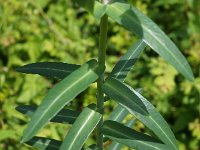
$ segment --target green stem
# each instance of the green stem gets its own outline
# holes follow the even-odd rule
[[[99,47],[98,60],[99,66],[103,66],[104,68],[105,64],[106,49],[107,45],[107,25],[108,19],[107,15],[104,15],[101,19],[100,26],[100,30]],[[102,85],[104,81],[104,72],[99,78],[97,82],[97,106],[98,112],[102,114],[102,116],[103,116],[104,110],[104,94],[102,90]],[[101,128],[103,124],[103,117],[102,118],[97,126],[97,146],[99,150],[102,150],[103,148],[103,135],[101,131]]]

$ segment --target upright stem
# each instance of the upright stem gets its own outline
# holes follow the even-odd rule
[[[108,19],[107,15],[105,15],[101,18],[100,25],[100,30],[99,45],[98,62],[99,66],[103,66],[104,68],[105,64],[106,49],[107,45],[107,25]],[[103,116],[104,110],[104,94],[102,90],[102,85],[104,81],[104,72],[99,78],[97,82],[97,106],[98,112],[102,114],[102,116]],[[102,150],[103,148],[103,135],[101,131],[101,128],[103,124],[103,117],[102,118],[97,126],[97,146],[99,150]]]

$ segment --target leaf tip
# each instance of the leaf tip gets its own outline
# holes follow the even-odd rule
[[[195,78],[193,74],[192,74],[189,80],[192,82],[195,82]]]
[[[15,107],[15,110],[19,112],[20,112],[20,106],[16,106],[18,107]]]
[[[20,141],[20,144],[25,143],[25,139],[22,137]]]
[[[21,69],[21,67],[18,67],[14,69],[18,72],[22,72],[20,71]]]
[[[195,82],[195,78],[193,73],[191,71],[188,76],[185,76],[186,79],[191,82]]]
[[[25,143],[30,140],[33,136],[32,137],[24,134],[20,141],[20,143]]]

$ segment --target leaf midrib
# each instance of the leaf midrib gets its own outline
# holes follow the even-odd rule
[[[148,115],[149,119],[153,120],[153,123],[154,121],[159,128],[160,130],[161,128],[161,130],[168,140],[172,145],[174,147],[176,148],[174,149],[177,149],[175,144],[174,146],[174,144],[167,135],[162,129],[151,116],[149,116]],[[114,87],[109,84],[107,84],[108,86],[117,92],[121,95],[121,92],[118,90],[114,88],[112,88]],[[123,95],[123,97],[128,97],[125,95]],[[136,96],[137,96],[137,95],[136,94]],[[140,107],[139,106],[139,108],[140,108]],[[143,110],[143,109],[142,108],[142,110]],[[165,141],[165,143],[166,143],[166,142]]]
[[[107,82],[107,86],[111,88],[118,93],[123,97],[126,99],[128,99],[132,101],[132,99],[131,99],[124,94],[121,94],[121,91],[117,89],[113,86],[108,83]],[[135,105],[137,105],[138,108],[145,114],[147,114],[147,112],[142,109],[138,104],[133,101]]]
[[[30,67],[28,68],[22,68],[19,70],[31,70],[29,69],[36,70],[48,70],[59,71],[67,73],[73,71],[71,70],[64,70],[52,68],[48,68],[36,67]]]
[[[146,26],[143,25],[145,24],[141,24],[141,25],[145,30],[146,28],[146,31],[157,40],[160,44],[160,46],[161,44],[163,48],[164,47],[164,48],[166,50],[167,50],[168,53],[173,57],[176,62],[180,65],[183,70],[185,70],[184,72],[188,74],[189,76],[191,75],[186,72],[188,71],[184,69],[186,68],[184,67],[183,67],[181,63],[178,61],[177,60],[175,56],[171,54],[174,54],[170,51],[168,51],[168,49],[166,49],[165,46],[163,46],[163,45],[162,42],[160,42],[160,40],[155,36],[152,35],[155,35],[151,33],[153,32],[150,32]],[[128,13],[126,16],[133,21],[138,25],[140,26],[140,24],[139,24],[136,22],[134,21],[136,20],[132,19],[132,15],[131,17]],[[123,12],[120,8],[112,6],[112,4],[108,6],[113,7],[111,8],[116,9],[123,13]],[[148,42],[144,39],[148,44],[150,42]]]
[[[142,41],[137,47],[133,53],[128,57],[127,61],[125,61],[124,65],[123,65],[116,75],[116,78],[119,77],[119,76],[121,72],[127,64],[132,56],[135,54],[138,49],[142,44]]]
[[[36,122],[35,124],[36,124],[37,126],[38,122],[40,122],[44,115],[45,116],[48,112],[49,110],[50,109],[51,109],[52,106],[56,103],[59,98],[63,96],[64,93],[70,89],[72,88],[70,87],[72,87],[78,83],[82,80],[89,74],[94,71],[91,70],[96,70],[94,69],[98,67],[96,65],[94,68],[90,68],[90,69],[86,74],[82,76],[72,84],[65,89],[67,90],[64,90],[64,91],[60,93],[58,97],[54,99],[52,103],[50,103],[50,107],[47,108],[49,108],[49,109],[45,109],[46,110],[42,113],[44,114],[41,114],[39,118]],[[33,127],[29,130],[30,132],[29,133],[33,132],[34,128]],[[59,112],[59,111],[60,110],[56,111]]]
[[[174,148],[175,146],[175,149],[177,149],[175,144],[173,142],[168,136],[166,133],[154,119],[150,114],[148,117],[148,118],[153,121],[156,125],[161,131],[171,144]],[[138,95],[139,93],[135,91],[131,86],[130,89],[131,87],[131,91],[132,91],[137,94],[135,95],[140,98]],[[167,144],[167,143],[163,141],[163,142]]]
[[[165,137],[166,137],[173,147],[175,147],[175,149],[177,149],[175,144],[173,142],[168,136],[166,133],[154,119],[150,114],[148,117],[148,118],[153,121],[160,130],[161,130]],[[137,93],[138,93],[139,94],[138,92],[134,91],[131,87],[131,90],[134,92],[136,92],[137,97],[138,96]],[[167,144],[167,143],[163,141],[163,142]]]
[[[60,117],[65,118],[76,119],[76,116],[72,115],[66,115],[68,116],[64,115],[58,113],[55,117]],[[29,109],[22,108],[20,109],[25,111],[29,112],[27,111],[34,113],[36,111],[34,110],[30,111]],[[52,119],[54,119],[53,117]],[[32,115],[33,115],[33,114],[32,113]]]
[[[42,144],[46,146],[50,146],[54,148],[60,148],[57,146],[49,143],[50,141],[48,143],[44,143],[40,141],[37,141],[38,144]]]
[[[81,125],[81,129],[80,127],[77,133],[76,131],[77,135],[76,133],[72,141],[71,142],[70,147],[67,148],[70,149],[76,144],[73,143],[75,143],[77,138],[80,134],[83,129],[90,119],[92,117],[96,114],[94,113],[96,112],[92,111],[84,122],[82,126]]]
[[[128,135],[127,137],[127,134],[120,132],[119,131],[112,128],[110,128],[107,126],[108,127],[104,127],[106,128],[110,130],[111,130],[112,133],[112,131],[118,134],[122,134],[121,135],[126,137],[131,140],[136,140],[138,142],[146,145],[157,149],[157,147],[155,147],[150,144],[144,142],[140,140],[135,139],[137,138],[132,139],[134,138]],[[111,135],[110,137],[112,137]],[[114,138],[115,138],[115,137],[114,136]],[[117,137],[116,136],[116,138],[117,138]],[[122,139],[122,138],[121,137],[121,139]],[[158,150],[159,150],[159,149],[158,148]]]
[[[174,141],[170,141],[172,140],[167,136],[165,132],[159,125],[160,124],[156,124],[158,123],[150,116],[149,115],[149,119],[151,119],[162,132],[163,134],[164,132],[164,134],[168,140],[175,149],[177,149],[176,145],[172,142]],[[163,142],[167,144],[167,143],[163,141]]]
[[[118,114],[111,120],[116,121],[117,121],[121,115],[124,111],[124,108],[122,108]]]

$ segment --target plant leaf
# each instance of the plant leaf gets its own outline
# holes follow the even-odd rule
[[[143,40],[140,40],[138,41],[131,46],[128,50],[121,58],[118,63],[117,63],[108,77],[108,78],[110,77],[117,78],[119,80],[124,81],[127,75],[133,66],[135,64],[141,53],[144,49],[146,46],[146,45]]]
[[[185,58],[176,46],[166,35],[152,20],[143,14],[138,10],[134,7],[129,4],[124,2],[123,0],[117,1],[115,0],[114,2],[108,5],[107,6],[106,12],[108,16],[109,16],[118,23],[123,26],[127,29],[134,33],[138,36],[143,39],[146,44],[150,46],[153,50],[161,56],[168,62],[172,65],[189,80],[194,80],[194,77],[191,69],[186,59]]]
[[[87,139],[96,126],[100,120],[102,115],[99,113],[91,109],[86,107],[81,113],[76,120],[73,125],[70,129],[65,138],[61,146],[60,150],[80,150]]]
[[[93,0],[75,0],[78,4],[92,14],[93,14],[96,19],[99,19],[105,14],[106,10],[106,6],[108,5],[103,5],[103,4],[97,1]]]
[[[130,147],[131,148],[135,148],[138,150],[165,150],[169,149],[168,147],[159,141],[154,138],[136,131],[117,122],[113,121],[105,121],[102,128],[102,131],[105,136],[117,142],[121,143]]]
[[[121,150],[121,149],[123,145],[120,143],[113,141],[112,140],[112,144],[108,147],[108,150]],[[132,119],[126,123],[125,126],[130,127],[131,128],[135,122],[135,121],[136,120]]]
[[[58,114],[51,119],[50,122],[62,123],[66,123],[73,124],[75,120],[78,116],[80,113],[79,111],[75,111],[68,109],[62,109],[62,110],[58,112]],[[23,114],[28,115],[26,116],[32,117],[37,108],[36,106],[28,105],[22,105],[17,107],[16,106],[16,110],[22,113]]]
[[[26,144],[27,144],[35,148],[42,150],[59,150],[60,146],[62,142],[61,141],[53,140],[55,139],[50,139],[42,137],[33,137],[32,139],[26,142]]]
[[[95,0],[75,0],[75,2],[77,2],[80,6],[84,8],[88,11],[92,13],[94,10]]]
[[[112,121],[122,122],[127,115],[128,115],[128,111],[124,108],[122,106],[118,105],[115,109],[114,107],[114,110],[111,114],[108,120],[114,120]],[[120,150],[122,146],[120,143],[114,142],[109,146],[108,150],[113,150],[111,149],[115,150],[119,149]]]
[[[69,75],[72,72],[80,67],[79,65],[63,63],[59,62],[37,62],[39,63],[34,63],[23,66],[16,69],[19,72],[33,74],[38,74],[42,76],[44,76],[50,78],[62,79]]]
[[[139,39],[141,40],[139,40],[130,47],[127,52],[123,55],[119,61],[115,66],[112,71],[109,75],[108,78],[112,77],[115,78],[116,78],[121,81],[124,81],[127,75],[130,71],[131,69],[134,65],[142,52],[146,46],[146,45],[143,41],[143,40]],[[107,95],[106,97],[105,95],[104,102],[110,99]]]
[[[119,105],[115,108],[114,109],[114,110],[111,114],[109,118],[109,120],[117,121],[118,122],[122,122],[127,115],[128,115],[128,111],[124,108]]]
[[[67,104],[71,101],[80,93],[86,89],[90,84],[98,79],[99,75],[103,72],[104,68],[99,68],[96,60],[90,60],[90,61],[86,63],[72,73],[64,79],[61,81],[50,90],[37,110],[34,114],[25,131],[23,136],[22,141],[26,141],[32,138],[38,131],[40,129]]]
[[[120,102],[121,103],[119,104],[126,108],[129,112],[133,110],[140,114],[144,114],[142,115],[147,116],[149,115],[146,107],[143,103],[139,98],[138,99],[132,91],[131,93],[129,88],[122,89],[123,85],[124,87],[123,83],[122,83],[116,79],[112,78],[108,78],[103,85],[103,90],[105,94],[106,94],[111,98],[118,101],[116,102]],[[126,107],[124,106],[128,106],[128,108]],[[119,92],[118,94],[116,93]],[[116,98],[117,96],[117,99]]]
[[[97,2],[99,1],[95,1],[94,9],[93,14],[96,19],[101,19],[101,18],[106,12],[107,5],[102,5],[104,4]]]
[[[163,118],[156,110],[153,105],[149,102],[142,96],[140,94],[124,83],[113,78],[109,78],[109,80],[106,80],[103,86],[103,90],[108,96],[116,101],[122,106],[125,108],[133,115],[143,123],[151,130],[155,133],[158,138],[168,145],[171,146],[171,150],[175,150],[179,149],[177,147],[176,140],[173,133],[166,122]],[[145,106],[145,110],[144,112],[140,111],[144,109]],[[140,103],[144,103],[143,104],[142,107],[141,107]],[[137,105],[136,102],[140,102],[139,101],[141,102]]]

